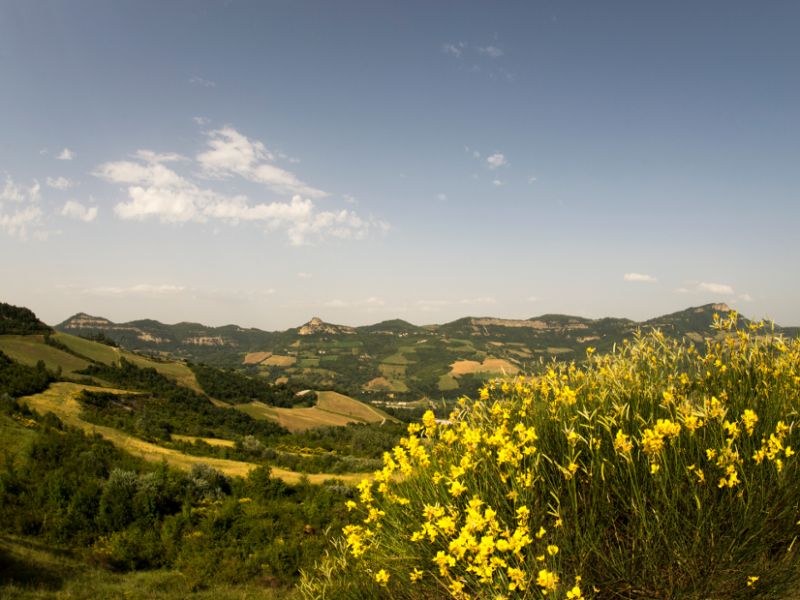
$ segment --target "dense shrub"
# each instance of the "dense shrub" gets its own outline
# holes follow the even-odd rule
[[[690,344],[669,340],[658,332],[639,337],[608,356],[591,356],[585,365],[555,364],[543,376],[491,382],[452,415],[450,424],[438,423],[429,412],[384,460],[385,468],[359,486],[360,498],[349,505],[360,517],[360,523],[345,528],[343,542],[331,548],[327,560],[301,584],[305,596],[319,598],[606,598],[707,598],[776,597],[798,578],[797,536],[800,532],[800,474],[793,449],[800,445],[800,340],[789,343],[756,324],[739,331],[734,312],[729,320],[717,321],[716,338],[701,350]]]

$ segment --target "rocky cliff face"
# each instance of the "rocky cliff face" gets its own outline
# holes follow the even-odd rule
[[[298,335],[304,336],[324,333],[325,334],[355,334],[356,332],[354,328],[350,327],[330,324],[326,323],[317,317],[313,317],[310,321],[300,327],[297,331]]]

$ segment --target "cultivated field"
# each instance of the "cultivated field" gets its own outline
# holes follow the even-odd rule
[[[469,360],[465,360],[457,361],[451,364],[451,368],[450,375],[455,377],[468,374],[501,374],[512,375],[519,372],[519,368],[514,365],[505,359],[491,358],[487,357],[481,362]]]
[[[297,359],[292,356],[272,355],[261,362],[262,365],[268,366],[287,367],[291,366],[295,363]]]
[[[290,431],[303,431],[317,427],[332,426],[343,426],[349,423],[369,423],[382,422],[388,417],[384,413],[352,398],[332,391],[317,392],[318,396],[317,404],[313,407],[293,408],[272,407],[257,401],[246,404],[238,404],[235,408],[255,418],[275,421]]]
[[[272,352],[252,352],[246,354],[243,361],[244,364],[249,365],[257,364],[261,363],[272,356]]]
[[[39,394],[20,398],[20,401],[41,414],[52,412],[68,425],[80,428],[89,433],[97,433],[131,454],[152,462],[165,461],[172,466],[187,470],[196,464],[206,464],[229,476],[245,476],[258,465],[254,463],[209,457],[191,456],[175,450],[162,447],[145,441],[110,427],[92,424],[84,421],[79,416],[81,408],[76,396],[83,390],[130,394],[130,391],[61,382],[52,384],[48,390]],[[313,484],[335,477],[350,481],[360,480],[365,474],[332,475],[328,474],[312,474],[307,477]],[[273,467],[272,474],[290,483],[299,482],[303,475],[294,471]]]

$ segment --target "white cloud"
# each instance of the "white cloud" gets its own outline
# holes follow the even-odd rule
[[[529,176],[528,179],[528,183],[531,184],[535,183],[537,181],[537,177],[535,176]]]
[[[46,233],[42,232],[39,228],[41,224],[42,212],[38,204],[40,197],[40,185],[36,180],[29,186],[15,183],[11,177],[7,175],[0,191],[0,229],[13,237],[17,237],[21,239],[27,239],[29,231],[37,238],[46,237]]]
[[[724,295],[733,295],[735,292],[731,285],[717,283],[705,282],[700,282],[697,287],[699,291],[710,292],[715,294]]]
[[[750,294],[746,293],[742,293],[744,294],[739,294],[738,297],[739,299],[745,302],[753,302],[753,298]]]
[[[260,222],[269,230],[283,229],[293,245],[303,244],[311,240],[324,238],[361,239],[371,230],[386,231],[389,225],[374,219],[366,219],[347,209],[319,211],[311,198],[294,193],[290,200],[252,204],[245,195],[228,196],[200,186],[163,164],[184,159],[178,154],[158,154],[151,151],[141,150],[135,154],[139,161],[118,161],[101,164],[95,170],[94,175],[109,182],[127,186],[128,201],[117,203],[113,210],[119,218],[141,220],[155,218],[164,223],[207,222],[215,219],[233,225],[242,222]],[[272,156],[262,143],[251,141],[231,128],[210,133],[210,150],[199,155],[198,159],[205,173],[222,179],[236,173],[250,180],[265,183],[272,189],[287,192],[294,189],[307,191],[312,198],[326,194],[305,185],[290,173],[262,162]]]
[[[310,273],[306,272],[297,272],[297,277],[301,279],[310,279],[314,276]]]
[[[486,158],[486,162],[487,162],[490,169],[496,169],[503,166],[507,166],[507,161],[503,153],[496,152]]]
[[[189,79],[189,83],[195,85],[210,88],[216,87],[216,82],[197,76],[194,76]]]
[[[186,290],[185,286],[170,284],[137,284],[132,286],[122,287],[99,287],[83,289],[81,293],[88,295],[121,297],[126,296],[160,297],[180,294]]]
[[[500,48],[496,46],[492,45],[480,47],[479,46],[478,50],[480,54],[486,55],[492,58],[498,58],[504,55],[504,51]]]
[[[625,273],[623,276],[624,281],[630,282],[649,283],[655,283],[659,280],[657,278],[651,275],[632,272],[630,273]]]
[[[199,126],[204,126],[210,123],[210,119],[200,116],[195,116],[191,119]]]
[[[492,182],[493,185],[499,187],[503,186],[504,184],[503,180],[495,179]]]
[[[76,183],[69,179],[61,176],[55,178],[51,177],[46,177],[46,183],[49,187],[60,190],[65,190],[70,188],[74,186]]]
[[[88,223],[94,220],[98,213],[98,209],[96,206],[88,207],[74,200],[69,200],[63,206],[60,213],[63,216],[83,221]]]
[[[721,283],[707,282],[687,282],[687,285],[675,289],[673,293],[686,294],[706,294],[710,293],[715,295],[732,296],[736,294],[734,288],[730,285]],[[749,302],[746,298],[750,298],[749,294],[740,294],[739,298]]]
[[[67,160],[65,161],[73,160],[75,155],[73,151],[72,151],[68,148],[64,148],[61,152],[56,158],[59,160]]]
[[[174,162],[187,160],[186,157],[176,153],[157,153],[153,151],[145,149],[136,151],[135,155],[136,157],[148,163],[155,163]]]
[[[450,55],[456,58],[460,58],[467,46],[465,42],[459,42],[454,44],[446,43],[442,45],[442,51],[446,54]]]
[[[447,194],[443,193],[439,193],[435,196],[438,201],[445,202],[449,199],[448,198]]]
[[[327,196],[327,193],[303,183],[292,173],[267,162],[275,160],[276,155],[268,150],[262,142],[251,140],[231,127],[225,127],[208,133],[208,145],[210,149],[198,155],[197,159],[203,169],[204,174],[210,177],[223,179],[236,174],[250,181],[263,184],[276,193],[286,195],[298,194],[312,198],[321,198]]]
[[[530,296],[525,299],[529,302],[536,302],[540,299],[536,296]]]

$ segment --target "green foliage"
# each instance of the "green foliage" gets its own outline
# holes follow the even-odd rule
[[[266,439],[286,432],[283,428],[273,422],[254,419],[241,412],[215,406],[205,397],[185,387],[181,386],[152,368],[141,368],[121,357],[119,366],[93,364],[82,372],[128,389],[141,390],[145,393],[120,396],[101,392],[83,392],[80,399],[84,407],[84,416],[89,421],[122,429],[130,433],[153,439],[167,439],[172,432],[191,435],[232,439],[238,436],[255,435]]]
[[[43,362],[39,361],[36,367],[25,366],[14,361],[0,350],[0,396],[7,394],[13,397],[17,397],[39,393],[47,388],[53,377],[46,369]]]
[[[35,314],[27,308],[14,306],[6,303],[0,302],[0,335],[5,335],[12,334],[23,335],[49,333],[53,330],[37,318]]]
[[[262,378],[249,377],[231,369],[221,369],[202,364],[189,364],[191,370],[195,373],[198,383],[205,393],[214,398],[233,404],[247,403],[258,400],[269,405],[289,408],[299,405],[313,405],[317,394],[310,392],[299,397],[295,394],[303,389],[299,385],[275,384],[270,384]]]
[[[82,337],[87,340],[103,344],[108,346],[115,347],[119,347],[118,343],[113,339],[109,337],[102,331],[93,332],[79,337]]]
[[[334,481],[325,486],[289,485],[272,477],[268,467],[255,470],[248,479],[230,479],[202,464],[187,473],[135,459],[100,438],[64,427],[56,418],[40,418],[31,449],[0,471],[0,596],[7,597],[3,564],[15,564],[16,581],[52,591],[68,584],[68,579],[87,567],[72,568],[70,573],[26,572],[25,561],[5,556],[4,536],[31,536],[46,543],[88,548],[93,564],[116,571],[163,568],[180,570],[183,594],[213,585],[258,582],[272,586],[286,586],[295,581],[301,569],[311,568],[329,541],[328,532],[345,524],[348,515],[342,503],[351,495],[350,489]],[[17,411],[16,404],[9,401],[7,410]]]

